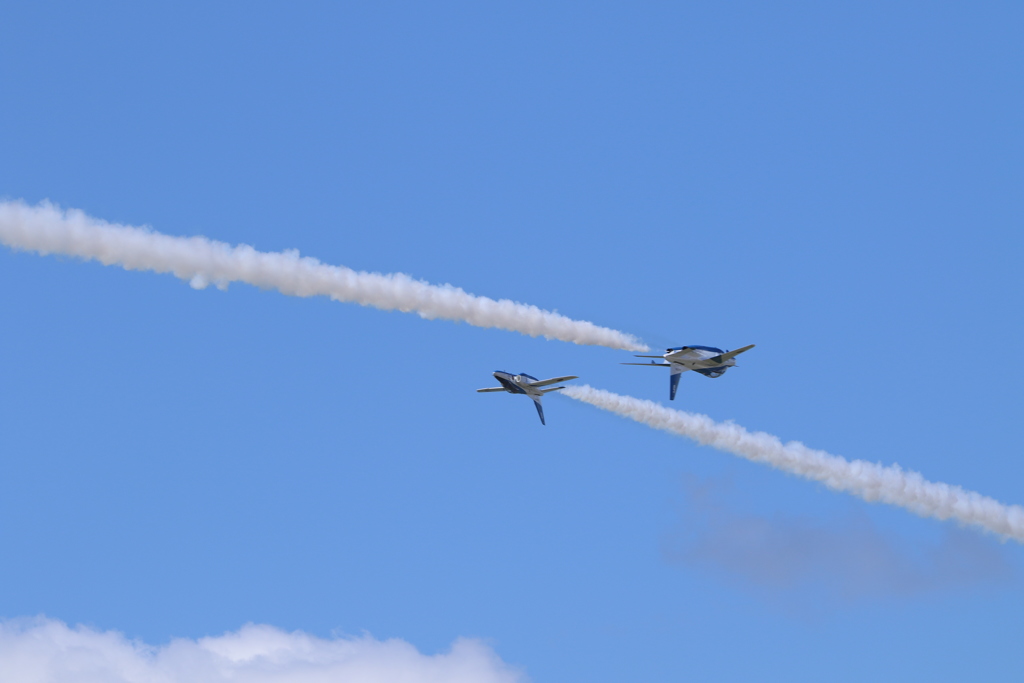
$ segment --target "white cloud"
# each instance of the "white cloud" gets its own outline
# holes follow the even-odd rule
[[[38,618],[0,622],[0,681],[23,683],[288,683],[513,683],[527,680],[523,673],[504,663],[489,646],[476,639],[459,638],[445,654],[425,655],[408,643],[399,639],[377,640],[369,636],[320,638],[300,632],[286,632],[268,625],[246,625],[236,632],[198,639],[176,639],[165,645],[155,646],[132,640],[115,631],[101,631],[83,626],[70,627],[58,620]]]
[[[739,512],[743,496],[724,481],[683,477],[685,499],[677,528],[664,538],[663,553],[668,562],[706,570],[717,578],[734,578],[790,606],[817,611],[840,601],[912,596],[943,591],[955,591],[1021,584],[1021,574],[1006,547],[992,538],[949,526],[934,540],[879,529],[862,508],[852,504],[844,515],[824,520],[781,513]]]

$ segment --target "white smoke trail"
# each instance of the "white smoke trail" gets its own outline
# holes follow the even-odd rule
[[[733,423],[718,423],[707,416],[669,409],[653,402],[613,393],[583,385],[566,387],[562,394],[655,428],[690,438],[702,445],[707,445],[809,479],[821,482],[830,488],[855,494],[870,502],[882,502],[903,507],[919,515],[941,519],[953,518],[965,524],[974,525],[1024,543],[1024,506],[1003,504],[993,499],[957,486],[927,481],[917,472],[903,470],[897,465],[885,466],[860,460],[849,461],[841,457],[807,447],[799,442],[782,443],[777,437],[763,432],[752,433]]]
[[[506,299],[498,300],[473,295],[451,285],[433,285],[400,273],[386,274],[359,272],[340,266],[326,265],[311,257],[301,257],[297,251],[262,253],[247,245],[234,246],[200,237],[183,238],[165,235],[143,228],[113,224],[90,217],[78,209],[64,211],[46,201],[34,207],[19,201],[0,202],[0,241],[8,246],[46,254],[57,253],[136,270],[170,273],[201,289],[212,283],[223,289],[234,280],[296,296],[324,295],[338,301],[353,302],[386,310],[414,312],[426,319],[448,319],[486,328],[496,328],[586,345],[595,345],[624,350],[648,350],[647,346],[631,335]]]

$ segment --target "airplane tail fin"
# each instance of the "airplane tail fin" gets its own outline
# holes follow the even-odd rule
[[[546,425],[543,409],[540,397],[533,397],[535,404],[536,409],[540,418],[542,425]]]
[[[670,376],[670,400],[674,400],[677,390],[679,382],[681,375],[681,371],[679,372],[673,372]]]

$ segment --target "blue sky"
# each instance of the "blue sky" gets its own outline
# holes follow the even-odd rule
[[[500,7],[379,2],[371,7],[328,3],[187,5],[37,3],[6,6],[0,28],[0,197],[75,207],[107,220],[302,254],[361,270],[404,273],[496,298],[512,298],[638,335],[654,346],[758,344],[721,379],[684,376],[675,405],[850,457],[893,464],[1012,503],[1024,502],[1021,339],[1024,13],[1016,3],[677,4],[529,3]],[[864,502],[553,396],[543,428],[524,397],[475,394],[498,368],[542,377],[574,373],[595,387],[666,402],[666,377],[619,365],[629,354],[237,286],[196,291],[174,278],[0,249],[0,416],[0,587],[0,617],[46,616],[155,643],[220,634],[253,622],[327,637],[336,632],[404,639],[426,653],[445,651],[458,636],[479,637],[536,681],[1009,679],[1024,672],[1022,547]]]

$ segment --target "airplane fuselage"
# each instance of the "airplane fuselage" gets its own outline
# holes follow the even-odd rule
[[[507,392],[515,394],[525,394],[535,398],[544,395],[539,389],[531,387],[530,383],[539,381],[535,377],[522,373],[516,375],[502,371],[497,371],[492,374]]]
[[[728,368],[736,365],[735,358],[729,358],[723,361],[718,359],[725,351],[716,347],[698,346],[684,346],[667,349],[662,357],[673,366],[673,371],[692,370],[709,377],[716,378],[725,373]]]
[[[641,355],[636,357],[658,359],[665,361],[660,363],[653,360],[648,363],[625,363],[625,365],[641,365],[649,367],[662,367],[670,369],[670,400],[674,400],[680,377],[683,372],[691,370],[708,377],[715,378],[720,377],[731,367],[736,366],[735,356],[753,348],[753,344],[733,351],[724,351],[716,347],[700,346],[688,346],[676,347],[667,349],[665,354],[658,356]]]
[[[542,404],[542,398],[545,394],[565,388],[564,386],[550,386],[550,385],[578,378],[575,376],[562,376],[544,380],[539,380],[535,377],[522,373],[516,375],[503,371],[497,371],[492,374],[501,386],[478,389],[478,393],[499,392],[503,391],[514,394],[521,394],[529,396],[533,401],[542,424],[546,424]]]

